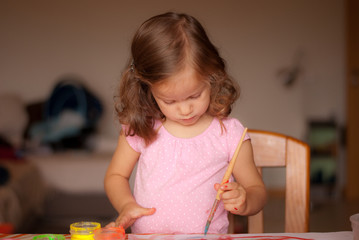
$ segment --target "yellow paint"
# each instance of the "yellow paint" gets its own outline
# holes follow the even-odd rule
[[[71,239],[74,240],[94,240],[94,232],[96,229],[100,229],[101,227],[100,223],[94,222],[75,222],[77,223],[72,223],[70,226]]]

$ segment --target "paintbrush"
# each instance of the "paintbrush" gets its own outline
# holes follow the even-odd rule
[[[242,136],[237,146],[233,156],[228,166],[224,176],[222,180],[222,184],[228,182],[233,170],[234,165],[236,160],[241,146],[244,138],[247,131],[247,128],[245,128],[243,132]],[[208,234],[207,233],[212,220],[219,204],[220,198],[220,194],[224,191],[221,189],[220,188],[217,192],[216,198],[213,205],[206,224],[204,232],[204,235]]]

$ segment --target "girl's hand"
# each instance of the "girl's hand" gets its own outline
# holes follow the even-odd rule
[[[108,224],[106,227],[116,227],[121,226],[125,229],[126,229],[132,225],[137,219],[144,216],[148,216],[154,214],[156,210],[155,208],[144,208],[140,206],[136,203],[127,203],[129,204],[125,205],[116,221]]]
[[[219,188],[220,189],[224,191],[221,195],[220,197],[224,204],[224,208],[228,211],[234,214],[238,215],[242,215],[246,211],[247,203],[247,196],[246,191],[239,183],[235,182],[229,182],[227,183],[223,183],[222,185],[217,183],[214,187],[217,192]]]

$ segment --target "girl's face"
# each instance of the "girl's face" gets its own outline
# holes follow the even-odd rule
[[[177,74],[154,85],[151,89],[154,97],[162,113],[166,116],[166,120],[175,122],[187,126],[194,125],[207,111],[210,101],[210,85],[200,79],[199,75],[190,67],[186,67],[185,69]]]

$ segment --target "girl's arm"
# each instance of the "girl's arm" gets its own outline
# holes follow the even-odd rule
[[[132,194],[129,184],[129,179],[140,155],[140,154],[132,149],[128,143],[122,131],[121,132],[117,147],[107,170],[104,184],[106,193],[110,201],[119,214],[119,216],[116,221],[115,226],[122,225],[125,229],[133,224],[136,219],[142,216],[153,214],[155,210],[143,208],[137,204]],[[109,224],[113,226],[113,223]]]
[[[224,190],[222,197],[225,209],[233,214],[242,215],[253,215],[259,212],[264,206],[266,202],[267,196],[265,187],[261,177],[254,163],[252,146],[250,140],[247,140],[243,142],[234,167],[233,172],[236,182],[225,183],[221,185],[217,184],[215,185],[216,190],[220,187]]]

